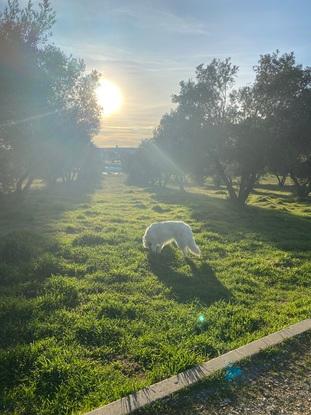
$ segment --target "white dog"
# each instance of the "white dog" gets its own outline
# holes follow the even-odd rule
[[[162,249],[167,245],[173,242],[181,249],[184,255],[188,255],[188,251],[197,256],[201,256],[201,252],[194,239],[192,231],[190,226],[182,221],[165,221],[163,222],[157,222],[152,224],[147,228],[143,237],[143,246],[146,248],[151,249],[152,252],[156,254],[161,253]]]

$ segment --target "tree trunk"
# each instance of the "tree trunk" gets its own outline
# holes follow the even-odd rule
[[[292,173],[290,173],[290,176],[294,184],[296,194],[298,197],[298,198],[302,200],[306,198],[311,191],[311,180],[309,179],[305,179],[307,180],[303,183],[300,183],[299,179]]]
[[[176,179],[177,182],[180,190],[184,192],[185,192],[184,184],[184,180],[182,176],[177,176]]]
[[[166,187],[170,179],[170,174],[166,174],[164,177],[164,187]]]
[[[213,185],[214,185],[216,189],[220,189],[222,181],[222,179],[219,175],[215,175],[212,177],[213,181]]]
[[[287,177],[287,175],[280,176],[276,174],[276,175],[278,182],[279,187],[282,188],[284,187]]]
[[[241,180],[239,192],[238,197],[239,204],[242,206],[246,204],[245,203],[250,193],[253,189],[255,184],[259,177],[258,177],[256,173],[252,172],[245,175],[241,175]]]
[[[216,169],[218,173],[218,174],[222,179],[227,188],[229,195],[230,200],[237,202],[238,200],[237,195],[233,187],[232,180],[226,175],[223,167],[218,159],[215,159]]]
[[[27,181],[25,185],[22,190],[23,192],[23,193],[28,191],[32,184],[34,179],[33,177],[29,176]]]
[[[15,192],[18,193],[22,193],[23,188],[23,184],[25,180],[26,180],[28,176],[28,172],[23,175],[23,176],[18,179],[16,183],[16,187]]]

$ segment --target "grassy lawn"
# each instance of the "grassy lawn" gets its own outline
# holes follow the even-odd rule
[[[296,202],[286,190],[281,191],[270,181],[263,181],[251,197],[249,206],[242,210],[233,209],[225,198],[224,191],[210,188],[191,188],[186,194],[175,189],[147,190],[124,185],[120,177],[105,178],[101,190],[90,196],[60,189],[53,191],[37,190],[22,204],[0,213],[0,410],[1,414],[48,415],[77,414],[113,400],[231,349],[310,316],[311,306],[311,204]],[[203,254],[201,259],[185,260],[177,250],[167,247],[159,259],[149,257],[142,247],[141,240],[145,227],[155,220],[182,219],[191,225]]]

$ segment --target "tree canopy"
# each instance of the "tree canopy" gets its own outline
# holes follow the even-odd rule
[[[173,103],[177,104],[176,108],[163,116],[153,135],[153,143],[172,160],[172,164],[185,174],[194,177],[200,182],[207,176],[212,176],[218,184],[223,183],[226,187],[230,199],[241,206],[245,203],[257,180],[268,171],[284,179],[289,174],[295,185],[296,192],[299,197],[305,197],[311,190],[310,162],[311,158],[311,69],[297,64],[293,52],[282,54],[278,51],[271,54],[262,55],[254,68],[256,81],[250,86],[233,89],[238,69],[229,58],[222,60],[214,59],[207,65],[199,65],[196,70],[194,79],[180,82],[180,91],[172,97]]]
[[[44,179],[48,182],[53,182],[60,178],[65,182],[76,180],[84,174],[86,157],[95,157],[95,149],[91,141],[99,126],[100,109],[95,98],[95,89],[100,75],[95,70],[87,74],[84,62],[71,56],[67,56],[57,47],[49,42],[53,25],[55,21],[55,14],[51,7],[49,0],[42,0],[36,9],[30,0],[23,9],[17,0],[10,0],[0,17],[0,52],[1,56],[0,71],[0,157],[3,162],[0,167],[0,190],[7,192],[13,190],[19,192],[28,188],[34,178]]]

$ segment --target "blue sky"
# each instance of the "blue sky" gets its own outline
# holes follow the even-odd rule
[[[223,58],[229,56],[240,68],[237,85],[250,83],[253,79],[252,66],[256,64],[260,54],[271,52],[278,48],[282,52],[294,50],[298,61],[304,65],[311,65],[311,0],[305,0],[165,0],[52,0],[52,4],[57,13],[57,21],[53,31],[53,41],[68,53],[84,58],[89,69],[93,68],[102,72],[103,76],[119,85],[124,93],[125,101],[121,112],[103,120],[101,132],[96,141],[100,146],[119,144],[124,146],[137,144],[142,138],[151,136],[163,113],[172,108],[171,95],[178,90],[179,81],[191,77],[197,64],[209,62],[214,57]]]

